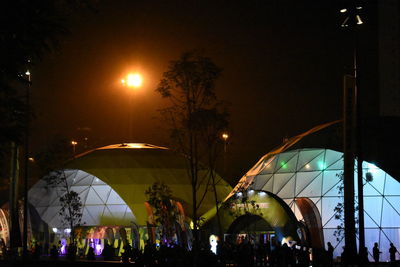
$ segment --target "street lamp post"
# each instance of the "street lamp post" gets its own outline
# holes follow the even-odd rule
[[[361,17],[362,7],[354,4],[348,8],[341,9],[340,13],[347,15],[341,25],[344,28],[351,28],[353,35],[353,75],[345,75],[344,90],[344,168],[344,185],[345,231],[345,245],[347,249],[347,255],[350,260],[356,253],[356,246],[354,208],[354,158],[357,154],[357,177],[358,199],[358,205],[359,245],[359,250],[360,254],[364,250],[365,244],[364,219],[363,186],[362,158],[361,125],[360,93],[359,88],[359,80],[357,76],[358,68],[357,64],[358,62],[358,37],[357,26],[364,24]]]
[[[227,132],[223,132],[221,136],[224,142],[224,147],[223,164],[223,170],[225,176],[226,174],[227,168],[226,164],[227,166],[227,143],[229,138],[229,134]]]
[[[121,83],[122,85],[131,89],[130,92],[129,114],[128,131],[128,136],[132,141],[133,135],[133,112],[132,108],[133,104],[133,98],[134,89],[136,89],[142,86],[143,81],[142,76],[138,73],[129,73],[126,77],[126,78],[121,79]]]
[[[78,142],[73,140],[72,142],[71,140],[71,144],[73,148],[73,157],[75,157],[76,151],[76,146],[78,143]]]
[[[26,87],[26,115],[25,113],[26,118],[25,145],[24,171],[24,189],[23,212],[23,238],[22,242],[23,246],[23,258],[27,260],[28,254],[28,250],[27,246],[28,240],[28,189],[29,167],[29,140],[30,130],[29,132],[30,124],[30,114],[29,110],[30,102],[31,77],[30,70],[27,70],[25,74],[27,78],[28,83]]]

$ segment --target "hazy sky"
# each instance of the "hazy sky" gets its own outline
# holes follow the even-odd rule
[[[177,59],[182,52],[193,49],[200,49],[224,70],[217,84],[217,93],[220,99],[230,102],[232,132],[228,152],[228,179],[232,181],[239,178],[258,161],[261,156],[280,144],[284,138],[298,134],[316,125],[337,119],[341,116],[342,96],[342,78],[350,58],[344,32],[340,29],[341,17],[338,11],[340,6],[334,1],[293,1],[281,0],[259,1],[142,1],[107,0],[98,2],[97,12],[77,12],[71,23],[70,34],[63,37],[59,50],[47,56],[32,72],[33,84],[32,93],[36,116],[33,126],[32,144],[35,152],[52,136],[57,133],[72,139],[88,135],[90,144],[104,145],[128,141],[128,127],[130,112],[134,127],[132,142],[142,142],[158,145],[168,145],[168,136],[162,129],[162,122],[156,118],[159,110],[166,102],[154,91],[170,60]],[[118,82],[127,71],[140,71],[144,77],[144,85],[132,95]],[[90,127],[90,131],[78,130]]]

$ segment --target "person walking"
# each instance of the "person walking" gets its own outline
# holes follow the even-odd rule
[[[398,254],[398,252],[397,248],[392,244],[394,243],[390,243],[389,253],[390,255],[390,262],[393,263],[396,261],[396,251]]]
[[[375,263],[379,263],[380,254],[383,252],[379,251],[378,244],[377,242],[374,243],[373,252],[373,256]]]

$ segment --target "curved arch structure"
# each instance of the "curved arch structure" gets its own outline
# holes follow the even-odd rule
[[[247,204],[243,204],[240,200],[243,196],[241,194],[243,193],[232,195],[230,199],[225,200],[225,202],[230,204],[223,206],[220,210],[220,216],[224,232],[229,232],[230,228],[234,224],[237,217],[249,214],[258,216],[265,220],[271,228],[275,230],[277,238],[280,242],[284,238],[287,240],[293,240],[300,244],[302,237],[298,235],[300,231],[298,222],[295,216],[286,203],[270,192],[252,190],[247,193]],[[255,208],[250,204],[253,200],[259,207]],[[239,201],[235,200],[239,199]]]

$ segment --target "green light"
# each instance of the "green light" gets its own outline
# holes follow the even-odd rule
[[[287,167],[287,163],[285,161],[281,161],[280,164],[283,169],[286,169]]]
[[[318,166],[320,170],[324,170],[326,167],[326,165],[324,161],[319,161],[318,164]]]

